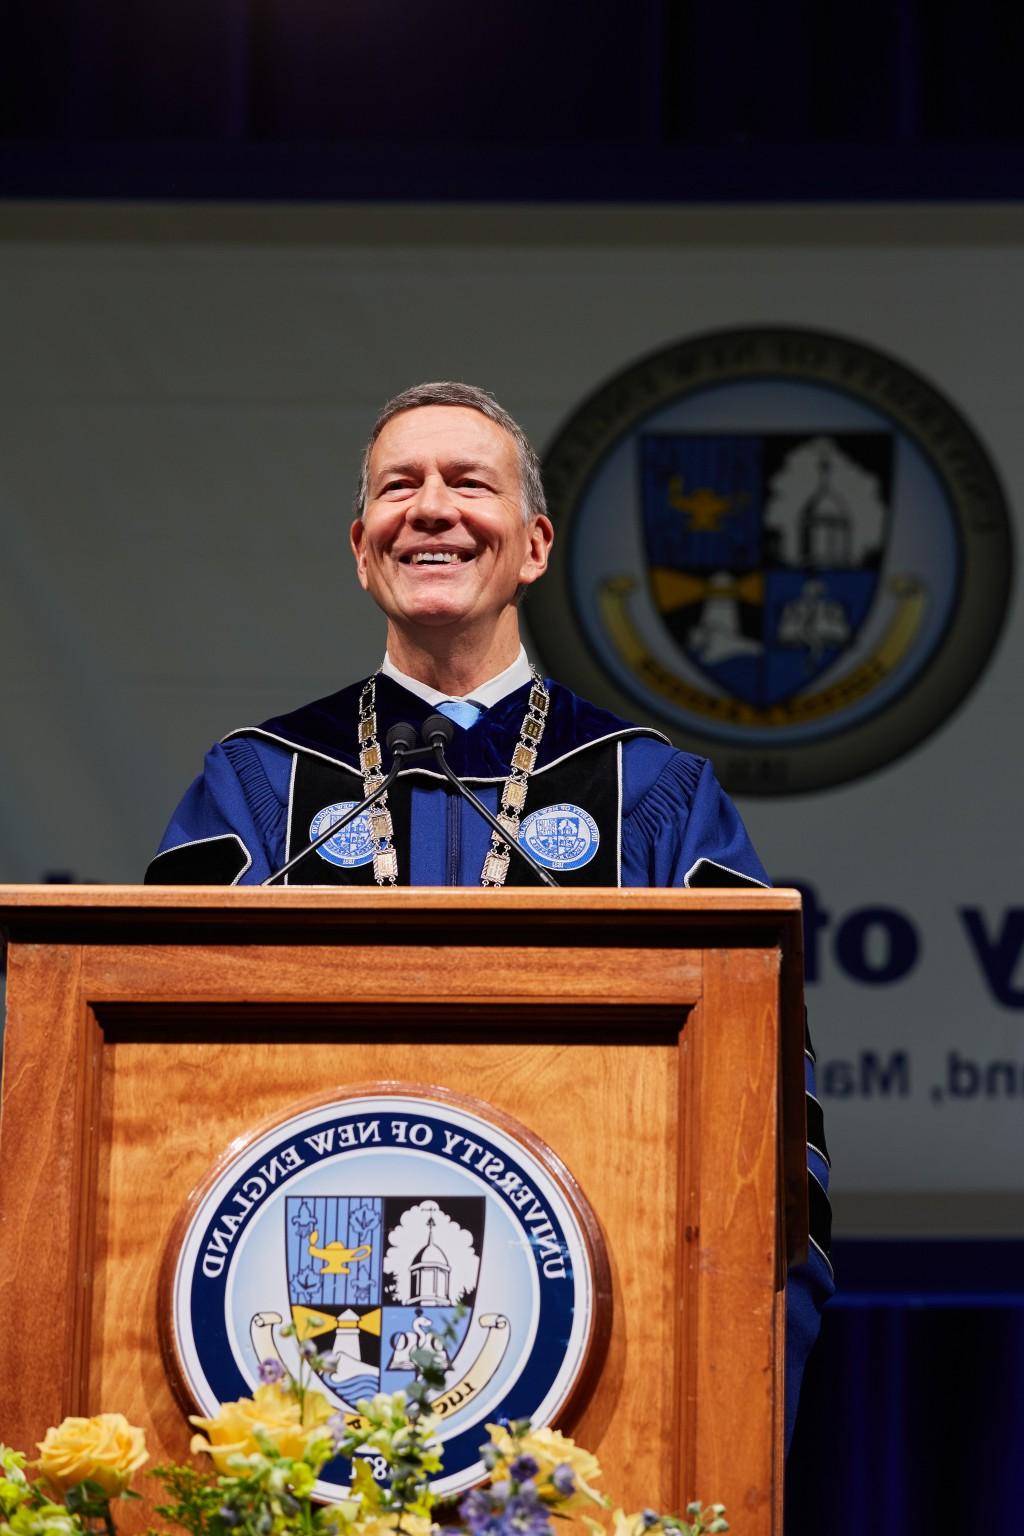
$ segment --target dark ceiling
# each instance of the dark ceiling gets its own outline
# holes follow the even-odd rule
[[[1024,9],[963,1],[865,0],[855,8],[779,0],[641,0],[519,0],[501,7],[483,0],[108,0],[34,0],[6,9],[0,53],[0,195],[377,199],[650,200],[933,198],[1014,198],[1024,195]]]

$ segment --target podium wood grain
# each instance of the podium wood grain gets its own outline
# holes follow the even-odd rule
[[[119,1409],[146,1428],[154,1460],[186,1454],[190,1431],[159,1354],[157,1306],[168,1235],[190,1192],[234,1140],[313,1093],[378,1080],[430,1083],[478,1098],[515,1117],[551,1146],[583,1186],[604,1231],[613,1270],[614,1316],[604,1368],[572,1431],[613,1470],[607,1488],[625,1507],[677,1507],[692,1495],[723,1500],[744,1536],[781,1531],[781,1307],[783,1191],[800,1187],[792,1159],[802,1160],[802,1127],[789,1126],[780,1160],[779,1068],[791,1086],[803,1054],[795,1011],[780,1034],[780,995],[799,996],[785,970],[799,920],[799,898],[788,892],[275,891],[44,887],[0,890],[10,944],[8,1035],[0,1116],[0,1315],[10,1369],[0,1434],[29,1447],[64,1413]],[[789,1218],[789,1243],[801,1242],[799,1209]]]

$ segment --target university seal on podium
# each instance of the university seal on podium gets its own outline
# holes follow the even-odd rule
[[[206,1416],[255,1388],[263,1360],[278,1360],[297,1373],[299,1345],[312,1339],[331,1367],[320,1374],[320,1389],[339,1413],[357,1416],[359,1400],[411,1384],[414,1351],[427,1345],[441,1356],[446,1380],[432,1398],[444,1447],[444,1474],[435,1482],[438,1493],[459,1492],[485,1475],[477,1455],[486,1423],[502,1415],[545,1423],[564,1419],[600,1364],[611,1308],[608,1265],[596,1219],[568,1170],[529,1130],[480,1102],[419,1085],[376,1084],[298,1107],[229,1153],[191,1200],[170,1246],[162,1317],[165,1351],[182,1397]],[[325,1467],[318,1492],[334,1499],[349,1486],[350,1466],[339,1457]]]

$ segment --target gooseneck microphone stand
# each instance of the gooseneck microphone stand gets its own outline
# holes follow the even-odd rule
[[[268,887],[284,877],[304,859],[376,802],[391,786],[405,761],[431,754],[445,777],[510,848],[522,858],[541,881],[550,887],[558,888],[559,883],[508,831],[450,767],[445,756],[445,748],[453,738],[454,726],[446,716],[434,714],[424,722],[421,732],[425,745],[416,747],[417,733],[411,725],[400,721],[391,727],[384,740],[393,757],[392,766],[379,786],[370,794],[329,825],[311,842],[260,883]]]
[[[308,855],[316,850],[378,800],[393,783],[406,759],[426,755],[431,749],[427,747],[416,747],[417,734],[413,726],[404,722],[398,722],[390,728],[385,739],[386,746],[393,754],[392,766],[382,782],[373,792],[333,822],[315,839],[262,882],[261,886],[269,886],[285,876]]]
[[[426,720],[421,729],[422,737],[432,751],[438,766],[446,777],[508,846],[524,860],[543,883],[551,887],[558,888],[559,884],[552,876],[518,841],[497,819],[451,768],[445,757],[445,748],[453,739],[454,727],[450,719],[440,714],[434,714]]]

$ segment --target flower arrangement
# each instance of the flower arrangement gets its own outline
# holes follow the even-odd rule
[[[360,1401],[358,1420],[348,1422],[311,1383],[314,1371],[330,1370],[332,1362],[307,1341],[299,1344],[299,1376],[293,1376],[276,1360],[261,1365],[261,1383],[249,1397],[222,1404],[215,1418],[195,1417],[191,1450],[213,1466],[167,1465],[154,1469],[169,1498],[154,1511],[163,1521],[193,1536],[430,1536],[442,1526],[476,1536],[551,1536],[554,1519],[579,1518],[594,1536],[693,1536],[728,1531],[723,1505],[692,1502],[682,1516],[617,1510],[596,1486],[602,1472],[595,1457],[558,1431],[505,1420],[487,1427],[489,1438],[480,1450],[488,1481],[452,1502],[437,1499],[429,1480],[443,1468],[436,1420],[429,1411],[429,1393],[445,1383],[438,1359],[428,1350],[413,1351],[416,1376],[411,1389]],[[0,1444],[0,1536],[116,1536],[113,1507],[118,1500],[137,1497],[128,1486],[147,1458],[143,1433],[116,1413],[69,1419],[46,1432],[30,1479],[25,1455]],[[324,1465],[336,1454],[351,1459],[351,1497],[332,1504],[318,1503],[313,1488]],[[168,1536],[151,1528],[148,1536]]]

